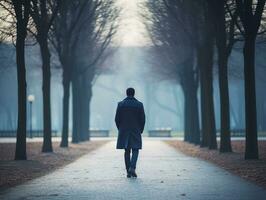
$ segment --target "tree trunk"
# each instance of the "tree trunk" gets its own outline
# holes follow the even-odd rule
[[[198,104],[197,95],[197,89],[193,88],[194,87],[190,85],[188,85],[183,89],[184,95],[184,115],[185,137],[185,141],[196,144],[199,144],[200,142],[200,137],[199,118]]]
[[[200,140],[199,116],[198,105],[197,93],[198,85],[198,81],[196,77],[195,79],[195,73],[193,68],[194,64],[193,59],[189,59],[183,69],[183,72],[181,82],[181,87],[183,91],[184,95],[184,135],[184,140],[195,144],[199,144]]]
[[[215,116],[214,110],[213,89],[213,65],[214,43],[214,33],[213,10],[210,4],[210,0],[204,5],[204,18],[201,36],[202,37],[199,41],[197,51],[198,62],[200,74],[201,103],[202,121],[202,138],[201,145],[202,147],[207,146],[211,149],[216,149],[217,147],[216,133]]]
[[[227,63],[225,60],[224,63],[225,64],[219,63],[219,81],[220,97],[221,123],[221,128],[220,132],[221,136],[220,152],[232,152],[231,142],[230,125],[230,117],[229,98],[228,78],[227,75]]]
[[[231,144],[230,125],[230,110],[229,97],[228,74],[228,57],[226,49],[226,29],[224,1],[222,1],[218,0],[215,4],[216,4],[216,16],[217,24],[215,29],[216,31],[216,42],[218,53],[218,61],[219,79],[220,101],[220,120],[221,125],[220,132],[220,152],[231,152],[232,150]]]
[[[82,77],[79,77],[78,88],[77,92],[78,96],[78,105],[76,107],[78,111],[76,112],[80,113],[76,116],[77,118],[77,125],[79,132],[79,140],[81,141],[85,141],[86,139],[86,135],[84,129],[84,121],[85,117],[84,104],[86,93],[85,95],[86,91],[84,89],[85,86],[82,85],[83,83]]]
[[[50,54],[48,46],[47,38],[46,36],[42,36],[39,42],[41,50],[42,61],[43,63],[42,67],[43,83],[43,127],[44,125],[43,134],[43,143],[42,152],[51,152],[53,151],[52,147],[51,122],[51,110],[50,85],[51,80],[50,63]]]
[[[258,159],[259,155],[258,154],[257,124],[256,101],[256,94],[255,71],[255,38],[250,36],[248,37],[246,37],[246,38],[243,51],[244,57],[244,65],[245,87],[245,105],[246,127],[246,140],[245,159]]]
[[[197,95],[198,87],[198,82],[196,87],[195,84],[191,89],[191,93],[189,98],[191,99],[191,105],[190,107],[191,113],[192,119],[191,117],[192,127],[192,143],[199,145],[200,143],[200,133],[199,118],[199,114],[198,99]]]
[[[206,80],[204,71],[205,71],[204,67],[203,58],[203,52],[205,51],[200,48],[198,48],[197,51],[197,62],[200,74],[200,94],[201,102],[200,100],[201,106],[201,141],[200,146],[203,147],[207,147],[208,145],[208,136],[207,125],[206,118],[207,120],[206,113],[206,100],[205,96],[206,96],[204,87],[205,87],[204,83],[206,82],[204,80],[205,78]]]
[[[145,96],[146,103],[145,107],[147,115],[148,117],[149,115],[149,121],[148,119],[145,126],[146,128],[146,130],[151,130],[151,126],[152,118],[151,120],[152,115],[150,114],[151,112],[151,105],[152,107],[151,102],[152,104],[151,99],[151,87],[149,83],[145,82],[145,94],[144,92]]]
[[[87,121],[86,126],[86,130],[88,130],[88,136],[87,140],[90,140],[90,124],[91,112],[90,105],[93,93],[92,95],[92,85],[89,89],[88,96],[88,98],[87,105],[88,103],[87,108],[87,118],[86,123]]]
[[[209,149],[217,149],[216,131],[215,118],[214,108],[213,93],[213,79],[212,64],[208,66],[207,73],[206,86],[206,101],[207,105],[206,106],[207,112],[206,117],[207,115],[207,129],[209,137],[209,141],[208,143]]]
[[[213,73],[212,69],[213,65],[213,42],[210,38],[212,37],[207,37],[205,41],[205,45],[200,48],[199,49],[200,53],[199,54],[200,74],[201,99],[202,124],[202,137],[201,146],[203,147],[208,146],[210,150],[211,149],[216,149],[217,147],[216,133],[215,118],[214,112],[213,91]]]
[[[188,142],[192,142],[190,140],[190,135],[189,137],[190,132],[189,127],[190,125],[189,124],[191,120],[191,118],[189,110],[189,99],[187,90],[187,86],[183,86],[182,89],[183,87],[184,99],[184,141]]]
[[[266,131],[266,122],[265,124],[266,118],[266,97],[265,99],[266,95],[265,93],[261,95],[264,97],[262,97],[263,105],[261,113],[262,111],[262,131]]]
[[[245,102],[244,87],[239,87],[237,91],[238,98],[238,102],[239,102],[237,106],[238,106],[237,109],[237,114],[239,121],[238,128],[241,129],[245,129],[245,110],[244,112],[245,108],[245,104],[244,106]]]
[[[64,75],[63,80],[64,78],[63,83],[64,92],[63,99],[63,122],[62,135],[61,142],[60,146],[63,147],[68,147],[68,142],[69,124],[69,107],[70,89],[70,82],[69,78],[66,77],[66,75]]]
[[[88,136],[88,130],[86,130],[85,126],[86,114],[86,110],[87,108],[85,104],[86,100],[87,92],[84,88],[85,86],[81,84],[83,84],[83,80],[81,80],[82,82],[79,86],[80,93],[79,98],[79,102],[80,118],[79,122],[80,130],[80,141],[86,141],[86,140]]]
[[[90,125],[90,104],[92,96],[92,85],[90,80],[86,80],[90,83],[86,84],[86,89],[85,87],[86,92],[85,93],[86,95],[84,99],[85,100],[84,102],[84,106],[83,106],[85,114],[84,113],[85,119],[84,117],[84,122],[83,126],[84,132],[86,135],[86,140],[90,140],[90,131],[89,133]],[[87,79],[87,77],[84,78]]]
[[[90,102],[92,95],[92,88],[91,81],[88,76],[84,75],[81,78],[81,82],[80,89],[81,93],[80,98],[81,102],[80,103],[81,108],[80,106],[81,115],[80,113],[81,118],[80,120],[81,124],[80,125],[81,128],[80,132],[81,136],[81,141],[85,141],[90,140],[89,130],[90,126]]]
[[[79,85],[79,81],[77,77],[74,77],[73,81],[72,82],[72,110],[73,108],[72,115],[73,124],[72,131],[72,143],[79,143],[80,141],[80,123],[79,118],[80,114],[79,109],[80,104],[79,99],[79,89],[80,89]]]
[[[229,92],[228,82],[227,69],[227,61],[222,58],[218,58],[223,60],[218,60],[219,64],[219,79],[220,99],[220,115],[221,120],[220,137],[220,152],[232,152],[231,142],[230,125],[230,121]]]
[[[26,94],[26,89],[27,87],[26,82],[26,78],[25,57],[25,41],[26,31],[22,29],[24,28],[18,25],[21,23],[17,23],[17,29],[16,50],[17,72],[18,95],[18,115],[16,143],[15,160],[25,160],[27,159],[26,150],[26,121],[27,117],[26,106],[27,101]]]

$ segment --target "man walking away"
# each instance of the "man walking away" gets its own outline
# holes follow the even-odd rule
[[[127,173],[128,178],[132,177],[137,178],[136,170],[135,172],[139,151],[139,149],[142,149],[142,139],[141,134],[143,133],[145,122],[145,114],[143,104],[134,97],[135,93],[134,88],[128,88],[126,91],[127,97],[123,101],[119,102],[117,108],[115,118],[116,125],[118,129],[117,149],[124,149],[125,151],[124,156]]]

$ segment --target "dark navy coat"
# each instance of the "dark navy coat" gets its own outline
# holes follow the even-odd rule
[[[119,102],[117,107],[115,119],[116,125],[119,131],[118,135],[117,144],[117,149],[123,149],[130,148],[141,149],[142,147],[142,140],[141,135],[144,129],[145,121],[145,116],[143,104],[139,101],[133,97],[128,97],[123,100],[124,101]]]

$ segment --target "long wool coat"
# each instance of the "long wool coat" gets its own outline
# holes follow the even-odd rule
[[[142,147],[142,140],[141,135],[144,129],[145,121],[145,114],[143,104],[139,101],[133,97],[128,97],[123,100],[124,101],[119,102],[117,107],[115,119],[116,125],[118,129],[117,149],[124,149],[128,148],[141,149]]]

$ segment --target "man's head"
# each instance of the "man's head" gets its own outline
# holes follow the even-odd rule
[[[132,97],[134,97],[135,93],[135,92],[134,88],[128,88],[126,91],[127,96]]]

